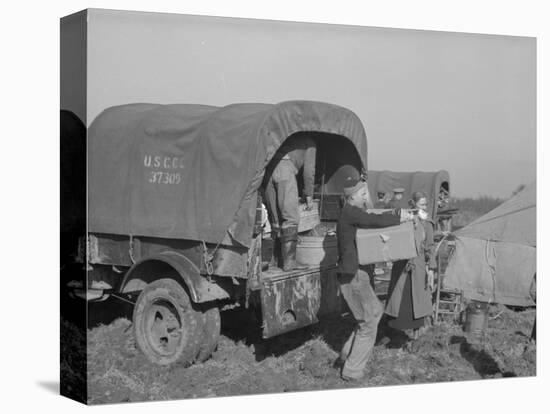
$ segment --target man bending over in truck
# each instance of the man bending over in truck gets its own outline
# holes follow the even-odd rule
[[[370,199],[367,182],[358,179],[348,178],[343,191],[345,202],[337,226],[337,232],[339,256],[338,267],[338,278],[342,294],[357,323],[357,327],[343,346],[338,362],[342,367],[341,378],[348,381],[355,381],[363,378],[365,367],[375,342],[378,323],[383,313],[384,307],[376,295],[369,280],[367,266],[359,265],[356,244],[356,233],[358,228],[379,228],[397,225],[403,221],[412,220],[412,214],[405,210],[397,209],[385,214],[366,213]]]
[[[313,139],[305,135],[300,135],[292,138],[283,144],[273,158],[273,170],[267,173],[268,178],[265,191],[266,204],[270,217],[271,230],[274,243],[274,255],[276,259],[279,254],[279,237],[283,266],[283,270],[304,269],[308,267],[296,262],[296,253],[299,217],[299,207],[298,186],[296,176],[301,168],[303,169],[304,193],[308,210],[313,208],[313,194],[316,163],[316,145]]]

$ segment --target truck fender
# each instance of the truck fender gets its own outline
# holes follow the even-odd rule
[[[199,268],[188,258],[180,253],[172,252],[162,252],[142,259],[136,262],[125,275],[121,283],[120,292],[125,293],[142,290],[146,285],[161,278],[170,277],[182,284],[187,288],[193,302],[200,303],[220,299],[225,299],[230,297],[228,292],[220,287],[219,285],[208,280],[200,274]]]

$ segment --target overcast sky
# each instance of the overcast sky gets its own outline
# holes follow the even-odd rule
[[[447,169],[451,176],[451,190],[455,196],[487,195],[508,197],[518,185],[535,180],[536,117],[536,44],[534,38],[499,36],[236,19],[210,18],[178,15],[91,10],[88,23],[88,124],[108,106],[133,102],[196,103],[220,106],[238,102],[277,102],[294,99],[320,100],[348,107],[359,116],[366,129],[369,147],[368,168],[403,171]]]

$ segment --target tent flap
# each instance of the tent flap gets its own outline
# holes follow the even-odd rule
[[[488,213],[456,232],[456,248],[446,271],[445,286],[463,290],[466,298],[484,301],[489,301],[518,306],[530,306],[534,304],[529,293],[530,286],[536,271],[536,184],[532,183],[519,193]]]
[[[535,304],[530,296],[530,288],[536,269],[536,249],[528,246],[504,242],[495,242],[463,237],[458,237],[456,241],[456,248],[449,262],[445,275],[444,283],[445,287],[462,290],[467,299],[499,303],[516,306],[531,306]]]

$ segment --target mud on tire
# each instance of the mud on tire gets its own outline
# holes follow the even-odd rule
[[[186,291],[179,283],[172,279],[159,279],[146,287],[141,293],[134,307],[133,320],[136,342],[139,348],[151,362],[161,365],[166,365],[178,362],[187,365],[193,363],[198,356],[204,322],[201,313],[194,309]]]
[[[199,352],[197,358],[198,362],[205,362],[212,354],[216,350],[220,336],[221,324],[219,309],[217,307],[213,307],[203,311],[203,315],[204,321]]]

